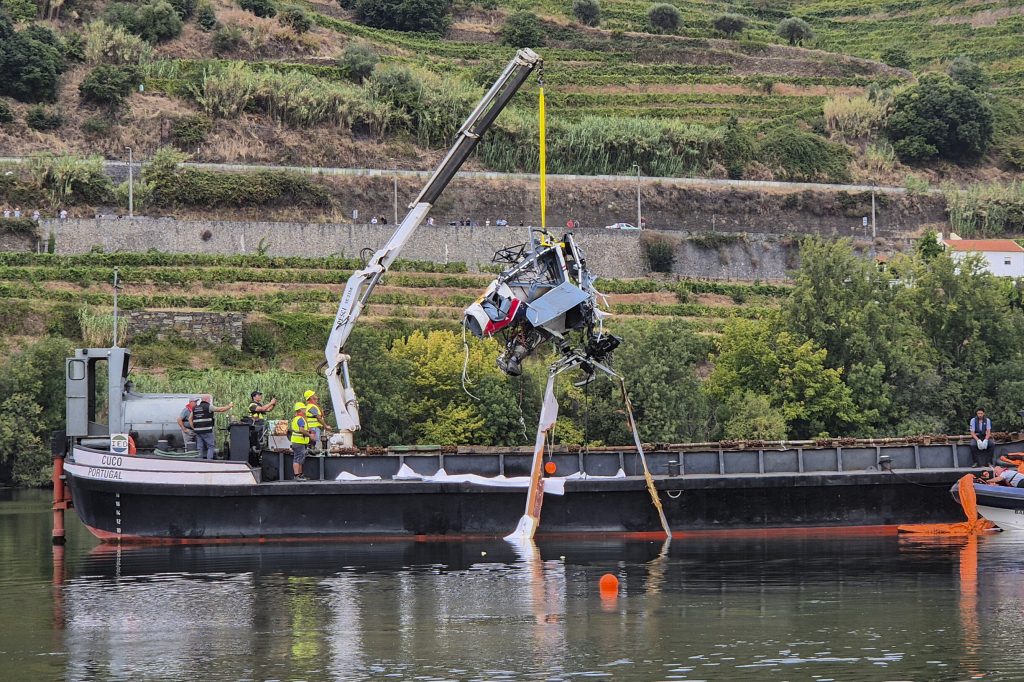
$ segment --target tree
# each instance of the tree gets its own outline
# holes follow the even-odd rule
[[[501,29],[501,39],[503,44],[518,48],[529,48],[543,46],[545,39],[544,29],[536,15],[528,11],[519,11],[508,17]]]
[[[135,12],[132,24],[132,31],[147,41],[154,44],[175,38],[181,33],[183,26],[181,18],[171,4],[165,0],[159,0],[139,6]]]
[[[944,76],[931,74],[922,77],[919,84],[902,91],[894,99],[886,130],[896,152],[903,160],[920,161],[941,157],[963,162],[978,157],[986,151],[993,137],[993,116],[990,108],[975,92]]]
[[[142,79],[142,75],[138,68],[133,66],[117,66],[101,65],[96,67],[84,78],[79,87],[79,92],[82,99],[86,101],[107,106],[113,109],[119,108]]]
[[[723,421],[722,436],[727,439],[740,440],[760,440],[773,441],[786,439],[787,433],[787,426],[785,417],[781,410],[772,406],[770,397],[747,390],[729,397],[723,407],[722,413]]]
[[[197,0],[168,0],[168,1],[182,20],[185,21],[191,18],[195,12],[197,3]]]
[[[198,5],[196,12],[196,23],[201,29],[208,32],[216,29],[218,25],[215,10],[210,2],[203,2]]]
[[[8,95],[24,102],[52,102],[57,100],[58,77],[63,69],[63,60],[60,50],[47,42],[33,39],[33,35],[40,37],[41,33],[26,31],[15,33],[11,31],[6,39],[0,40],[0,95]],[[47,33],[53,33],[43,29]]]
[[[881,61],[886,64],[893,67],[907,69],[911,68],[911,58],[909,52],[903,46],[892,46],[882,51],[881,56]]]
[[[927,262],[944,253],[944,248],[939,239],[939,235],[933,230],[928,230],[918,241],[916,247],[916,251],[918,255],[922,260]]]
[[[673,5],[664,3],[652,5],[648,12],[648,24],[655,32],[670,33],[675,33],[679,28],[681,24],[681,15],[678,9]]]
[[[264,18],[272,18],[277,15],[277,11],[272,0],[239,0],[239,6],[243,9],[250,12],[259,17]]]
[[[360,85],[369,78],[380,60],[376,52],[367,43],[350,43],[346,47],[338,61],[338,65],[343,77]]]
[[[743,32],[749,25],[748,19],[744,16],[739,14],[729,13],[718,16],[713,22],[713,28],[731,38],[737,34]]]
[[[447,30],[450,18],[451,0],[355,0],[355,13],[358,21],[370,26],[398,30],[442,34]]]
[[[990,82],[989,77],[981,67],[967,56],[957,56],[950,64],[947,70],[947,73],[953,81],[973,91],[980,92],[987,90]]]
[[[283,24],[290,27],[297,33],[301,34],[309,31],[312,27],[312,21],[308,13],[302,9],[293,7],[283,11],[279,17],[279,21]]]
[[[587,26],[595,27],[600,25],[601,17],[601,8],[598,0],[574,0],[572,7],[573,14],[579,22]]]
[[[32,0],[3,0],[0,4],[0,10],[6,9],[12,21],[18,23],[25,23],[30,21],[35,18],[37,11],[36,3]]]
[[[790,45],[801,45],[804,41],[814,38],[814,34],[807,22],[802,19],[795,17],[791,17],[781,21],[778,26],[776,33],[781,37],[787,40]]]

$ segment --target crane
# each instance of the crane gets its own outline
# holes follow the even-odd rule
[[[350,356],[345,353],[345,346],[354,326],[374,289],[423,221],[433,205],[498,116],[534,70],[542,68],[543,60],[531,49],[520,49],[460,128],[455,142],[414,201],[410,204],[409,211],[384,246],[374,253],[363,268],[353,273],[348,280],[325,348],[326,376],[335,412],[338,430],[342,437],[344,445],[351,446],[354,432],[360,428],[358,401],[352,385],[349,368]]]

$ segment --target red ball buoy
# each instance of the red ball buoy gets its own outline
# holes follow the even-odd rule
[[[601,576],[599,583],[599,589],[602,597],[612,597],[616,596],[618,592],[619,580],[615,575],[609,573]]]
[[[554,475],[557,470],[556,464],[552,461],[547,461],[544,466],[544,471],[549,475]]]

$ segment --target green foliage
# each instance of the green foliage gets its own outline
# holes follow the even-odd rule
[[[863,139],[873,136],[884,124],[888,109],[888,104],[880,98],[872,98],[865,96],[839,96],[827,99],[823,106],[823,113],[828,130],[837,133],[847,140]]]
[[[165,0],[156,0],[158,1],[144,4],[138,7],[134,15],[133,31],[149,43],[154,44],[176,38],[182,32],[183,24],[176,8]]]
[[[361,84],[370,77],[380,60],[378,55],[368,43],[356,42],[347,45],[338,61],[338,66],[343,77],[357,84]]]
[[[723,404],[719,415],[723,422],[722,437],[732,440],[755,440],[774,441],[785,440],[787,436],[787,423],[785,415],[781,409],[773,406],[769,396],[746,390],[726,398]]]
[[[84,53],[86,62],[93,64],[101,63],[134,65],[148,61],[152,53],[152,47],[140,37],[128,31],[121,25],[111,25],[101,21],[95,21],[86,25],[84,33]]]
[[[651,6],[648,11],[647,18],[649,27],[655,32],[666,33],[675,33],[679,29],[682,20],[680,11],[673,5],[666,3],[659,3]]]
[[[781,21],[778,25],[776,31],[777,35],[787,40],[790,45],[800,45],[806,40],[814,39],[815,35],[808,23],[802,19],[795,17],[789,17]]]
[[[598,0],[573,0],[572,9],[573,16],[582,24],[587,26],[596,27],[600,25],[601,19],[601,8]]]
[[[715,30],[731,38],[747,29],[749,25],[749,20],[744,15],[730,13],[717,16],[712,24]]]
[[[196,23],[201,29],[208,32],[215,30],[218,26],[215,9],[211,3],[205,1],[199,3],[196,12]]]
[[[675,259],[674,245],[668,238],[658,235],[651,235],[645,233],[641,241],[651,271],[666,273],[671,272]]]
[[[304,10],[295,7],[291,7],[283,11],[279,16],[279,20],[282,24],[291,28],[297,33],[301,34],[307,32],[312,28],[313,24],[309,14]]]
[[[6,11],[12,21],[16,23],[25,23],[30,21],[35,18],[37,12],[36,3],[32,0],[3,0],[0,3],[0,11]]]
[[[25,117],[26,124],[32,129],[40,131],[46,131],[58,129],[64,124],[64,119],[62,115],[59,111],[50,109],[42,105],[35,105],[28,110]]]
[[[173,122],[171,129],[171,136],[176,145],[186,148],[193,148],[203,143],[213,127],[213,122],[206,116],[202,114],[195,114],[181,117]]]
[[[167,0],[182,21],[186,21],[192,17],[196,10],[197,0]]]
[[[900,158],[911,161],[921,161],[941,157],[962,162],[978,157],[987,150],[993,135],[992,110],[975,92],[943,76],[927,75],[922,77],[919,85],[908,88],[896,95],[886,129],[896,151]]]
[[[33,184],[48,194],[52,206],[76,203],[99,205],[111,199],[112,184],[104,169],[102,157],[97,156],[82,158],[69,155],[58,156],[46,153],[31,156],[27,165]]]
[[[84,134],[92,138],[102,138],[108,136],[113,129],[113,124],[108,116],[104,115],[102,116],[91,116],[82,123],[81,129]]]
[[[58,77],[65,66],[60,42],[50,30],[39,26],[34,26],[16,33],[12,32],[6,38],[0,39],[0,95],[7,95],[24,102],[52,102],[57,100]]]
[[[924,261],[930,261],[944,253],[944,248],[939,239],[939,235],[933,230],[928,230],[923,236],[919,238],[915,249],[918,256]]]
[[[826,141],[814,134],[793,128],[779,127],[769,132],[758,145],[757,152],[759,160],[773,170],[779,179],[790,181],[807,182],[821,181],[828,182],[848,182],[850,177],[849,166],[852,156],[844,146]]]
[[[79,86],[79,93],[83,100],[113,108],[118,108],[142,80],[141,71],[135,66],[120,66],[100,65],[93,68],[82,81]]]
[[[545,30],[537,16],[531,12],[525,10],[511,14],[506,20],[501,29],[501,40],[503,44],[518,48],[533,48],[543,46],[545,42]]]
[[[49,480],[51,463],[49,451],[50,431],[64,422],[64,360],[71,352],[70,344],[63,339],[46,338],[24,346],[0,362],[0,407],[18,418],[6,419],[0,427],[0,462],[13,471],[13,481],[0,482],[34,486],[42,485]]]
[[[964,56],[956,56],[947,69],[947,73],[953,81],[973,91],[979,92],[989,89],[990,79],[981,66],[968,57]]]
[[[9,104],[5,100],[0,100],[0,124],[9,123],[13,122],[16,119],[13,111]]]
[[[451,0],[354,0],[356,16],[359,22],[371,27],[425,33],[443,34],[449,24],[451,4]]]
[[[1024,182],[1010,182],[1005,184],[999,183],[976,184],[963,189],[951,187],[945,191],[947,209],[952,229],[964,238],[988,238],[1021,233],[1024,229]]]
[[[906,48],[902,46],[890,46],[882,51],[880,58],[883,63],[896,68],[910,69],[912,64],[910,55]]]
[[[250,12],[258,17],[269,18],[276,16],[277,11],[273,0],[239,0],[239,5],[242,9]]]
[[[305,176],[296,173],[266,170],[246,173],[215,172],[179,167],[185,156],[169,148],[161,148],[143,168],[143,178],[151,187],[152,206],[201,206],[205,207],[287,205],[326,206],[329,202],[328,193]]]
[[[237,50],[244,43],[244,34],[241,28],[235,25],[227,25],[216,29],[213,38],[213,44],[214,52],[219,55],[229,54]]]
[[[242,339],[242,351],[246,353],[264,360],[273,360],[280,351],[280,342],[273,327],[262,324],[251,324],[244,327]]]

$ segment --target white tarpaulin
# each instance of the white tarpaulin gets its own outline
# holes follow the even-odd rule
[[[530,483],[530,476],[510,477],[500,475],[493,477],[487,477],[475,474],[469,474],[449,475],[443,468],[438,470],[435,474],[425,476],[418,474],[406,465],[404,463],[393,478],[397,480],[420,480],[425,482],[466,483],[488,487],[515,488],[528,488]],[[557,495],[564,495],[564,483],[572,477],[545,479],[545,492]],[[356,480],[361,477],[353,477],[343,480]]]

